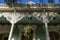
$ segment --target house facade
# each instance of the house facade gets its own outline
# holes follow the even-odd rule
[[[10,5],[6,4],[0,4],[0,40],[60,40],[60,4],[57,4],[51,3],[51,0],[49,2],[49,4],[39,4],[34,2],[30,0],[31,1],[29,1],[24,4],[16,4],[12,5],[8,4]]]

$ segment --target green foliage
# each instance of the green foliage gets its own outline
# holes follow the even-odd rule
[[[23,0],[4,0],[5,3],[10,5],[11,4],[17,4],[17,1],[21,1],[20,2]]]
[[[23,31],[26,36],[27,32],[29,32],[31,28],[33,30],[32,26],[28,25],[27,25],[23,28],[22,33]]]
[[[24,26],[24,27],[22,31],[21,35],[24,35],[25,39],[26,40],[32,40],[33,38],[33,33],[35,29],[35,26],[31,25],[33,26],[29,25],[28,25]]]

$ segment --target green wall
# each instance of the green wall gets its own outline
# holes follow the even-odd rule
[[[19,30],[18,26],[15,26],[13,33],[12,38],[14,38],[14,40],[18,40],[19,34]]]
[[[45,31],[43,30],[45,30],[42,26],[38,25],[35,31],[35,39],[38,40],[38,38],[41,40],[45,40]]]
[[[35,39],[38,40],[38,38],[41,40],[45,40],[45,31],[43,30],[45,30],[42,26],[38,25],[37,24],[37,28],[35,30],[35,34],[34,32],[35,36]],[[16,26],[14,29],[12,38],[15,38],[15,40],[18,40],[19,36],[19,28]]]

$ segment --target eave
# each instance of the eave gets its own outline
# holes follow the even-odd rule
[[[44,9],[45,9],[45,12],[60,12],[60,8],[20,8],[16,8],[17,13],[18,12],[43,12]],[[15,8],[0,8],[0,12],[13,12],[15,9]]]
[[[13,9],[13,5],[1,4],[0,5],[0,12],[13,12],[15,10],[16,7],[16,10],[18,12],[43,12],[44,8],[45,10],[45,12],[60,12],[60,4],[41,4],[31,5],[33,6],[37,6],[37,8],[29,8],[28,5],[22,4],[16,5],[18,4],[14,5],[14,6],[15,8],[14,8]],[[26,7],[26,8],[25,9],[25,7]],[[28,7],[28,8],[27,9],[27,7]]]

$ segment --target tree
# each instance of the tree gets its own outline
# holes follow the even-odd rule
[[[5,0],[3,1],[7,4],[17,4],[17,1],[22,1],[20,0]]]
[[[54,0],[48,0],[49,3],[54,3]]]
[[[39,3],[44,3],[44,1],[42,0],[38,0],[41,2]]]

